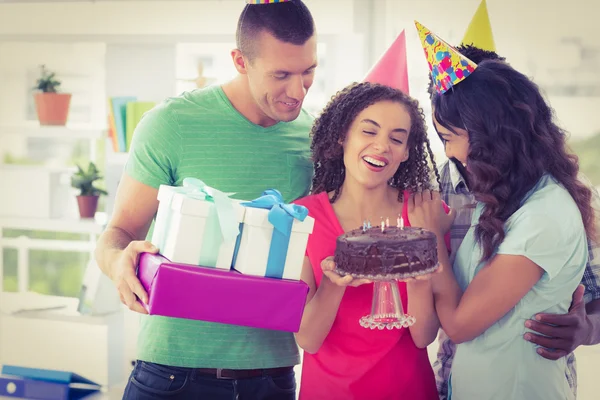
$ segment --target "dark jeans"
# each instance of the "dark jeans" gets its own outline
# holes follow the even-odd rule
[[[124,393],[124,400],[184,399],[231,400],[294,400],[296,388],[295,379],[293,370],[283,375],[275,376],[264,375],[260,377],[234,380],[230,379],[219,379],[215,377],[204,375],[191,368],[173,367],[138,360],[132,372]]]

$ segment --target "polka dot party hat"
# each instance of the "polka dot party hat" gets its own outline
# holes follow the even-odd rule
[[[476,69],[477,65],[473,62],[459,53],[458,51],[433,33],[419,22],[415,21],[415,23],[425,54],[429,67],[433,83],[435,88],[438,93],[443,94],[452,87],[465,79]]]

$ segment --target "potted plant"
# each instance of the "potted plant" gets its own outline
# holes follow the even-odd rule
[[[107,195],[108,194],[105,190],[98,188],[93,185],[94,182],[102,178],[96,166],[93,162],[90,162],[86,171],[77,164],[77,170],[71,177],[71,186],[80,190],[80,194],[77,197],[78,205],[81,218],[93,218],[96,212],[98,203],[98,199],[101,194]]]
[[[41,65],[41,74],[34,89],[36,92],[34,96],[39,121],[41,125],[65,125],[68,116],[71,98],[71,94],[65,93],[58,93],[58,88],[62,82],[56,79],[56,74],[46,69],[45,65]]]

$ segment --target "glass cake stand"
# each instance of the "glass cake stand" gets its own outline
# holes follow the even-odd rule
[[[394,329],[407,328],[413,325],[416,321],[415,317],[404,312],[402,300],[398,286],[398,280],[392,279],[390,280],[375,280],[373,283],[373,301],[371,304],[371,314],[363,316],[360,320],[360,326],[372,329]]]
[[[366,328],[383,330],[384,329],[393,329],[408,328],[416,322],[416,318],[404,312],[402,301],[399,290],[398,281],[429,274],[435,271],[438,267],[437,263],[435,266],[417,273],[400,275],[399,274],[370,276],[349,274],[358,279],[368,279],[374,281],[371,313],[360,318],[359,322],[362,327]],[[349,275],[342,271],[336,269],[337,274],[343,275]]]

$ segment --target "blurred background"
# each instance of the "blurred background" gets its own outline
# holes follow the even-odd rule
[[[137,317],[120,306],[109,282],[102,278],[90,257],[97,237],[110,215],[116,187],[125,162],[131,131],[145,110],[166,98],[196,88],[229,80],[235,73],[230,57],[237,22],[244,0],[132,1],[128,0],[12,1],[0,0],[0,315],[0,364],[16,364],[75,371],[107,387],[117,399],[135,356]],[[600,186],[600,119],[595,114],[600,108],[600,30],[597,20],[600,8],[596,0],[487,0],[487,5],[498,53],[540,85],[556,113],[560,125],[570,133],[570,145],[579,156],[582,170],[594,186]],[[418,20],[451,44],[459,44],[481,0],[305,0],[317,23],[319,67],[304,106],[316,116],[335,92],[353,81],[359,81],[405,28],[411,95],[420,101],[427,117],[431,140],[439,164],[444,158],[442,145],[431,128],[430,108],[426,90],[428,69],[412,20]],[[33,89],[41,75],[41,64],[61,82],[60,91],[72,94],[66,127],[40,127]],[[95,180],[89,164],[93,162],[102,178],[94,183],[109,193],[101,196],[94,218],[81,218],[71,177],[80,165],[85,179]],[[592,367],[600,362],[598,347],[579,348],[580,400],[594,400]]]

